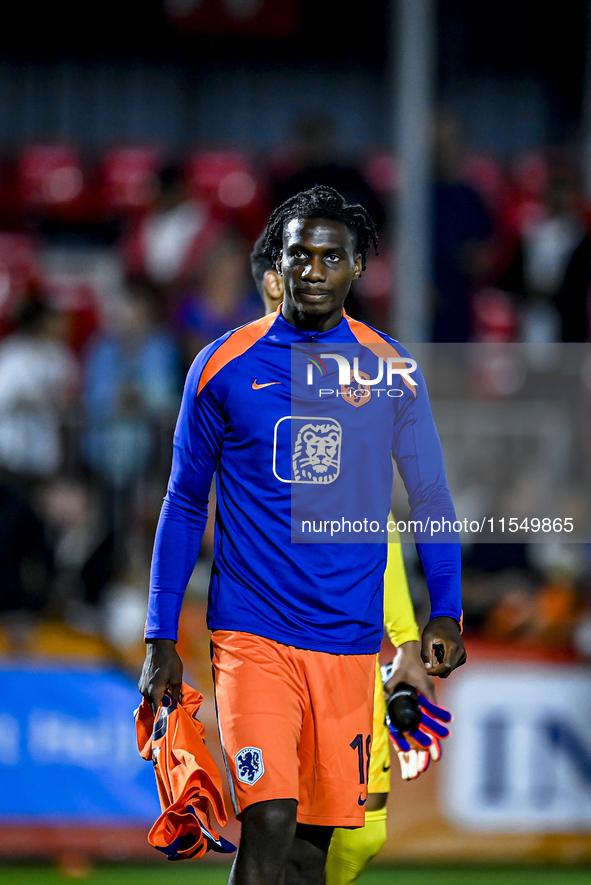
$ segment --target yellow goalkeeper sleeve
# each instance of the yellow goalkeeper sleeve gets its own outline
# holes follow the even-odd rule
[[[368,864],[380,851],[386,840],[386,828],[387,808],[365,812],[365,827],[357,829],[335,828],[327,857],[325,872],[325,885],[355,885]],[[390,532],[389,539],[387,564],[384,577],[384,622],[389,638],[396,647],[406,642],[419,640],[419,632],[410,595],[398,531]],[[384,722],[385,712],[385,702],[381,688],[381,680],[378,667],[376,688],[381,702],[374,712],[374,731],[369,782],[369,792],[389,792],[389,773],[390,743]],[[383,771],[387,760],[387,772]]]
[[[419,630],[415,617],[413,605],[411,601],[398,530],[389,533],[388,553],[387,562],[384,578],[384,622],[389,637],[393,644],[397,647],[408,641],[419,641]]]

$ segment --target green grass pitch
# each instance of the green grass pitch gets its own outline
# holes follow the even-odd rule
[[[591,881],[591,872],[590,868],[500,867],[386,867],[375,866],[366,871],[360,881],[364,885],[588,885]],[[49,866],[35,865],[0,865],[0,880],[3,885],[57,885],[73,881],[86,882],[90,885],[190,885],[227,885],[228,867],[220,866],[201,865],[197,862],[192,864],[146,866],[116,865],[95,867],[87,876],[74,880]]]

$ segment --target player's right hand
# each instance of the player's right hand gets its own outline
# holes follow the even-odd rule
[[[164,692],[168,689],[175,700],[179,701],[182,682],[183,670],[182,662],[176,650],[175,641],[165,639],[152,639],[146,641],[146,656],[138,684],[140,692],[150,704],[155,716],[160,705]]]
[[[465,663],[467,655],[462,636],[460,623],[452,617],[440,616],[431,619],[423,630],[421,646],[421,655],[424,665],[430,676],[438,676],[442,678],[447,678],[453,670]]]

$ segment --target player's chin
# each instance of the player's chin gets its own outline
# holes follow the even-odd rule
[[[318,317],[327,316],[333,313],[336,309],[332,299],[326,299],[326,300],[310,302],[308,301],[298,301],[296,307],[300,316],[307,317]]]

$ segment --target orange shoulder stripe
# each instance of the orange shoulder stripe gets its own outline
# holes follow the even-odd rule
[[[375,355],[384,359],[388,357],[395,357],[404,359],[398,351],[375,331],[363,323],[353,319],[344,312],[344,316],[347,321],[352,332],[360,344],[372,351]],[[405,377],[401,375],[402,380],[415,397],[417,396],[417,388],[412,386]]]
[[[265,335],[277,317],[277,313],[272,313],[252,322],[233,333],[211,356],[204,368],[199,381],[197,393],[199,394],[205,385],[226,365],[232,360],[242,355],[260,339]]]

